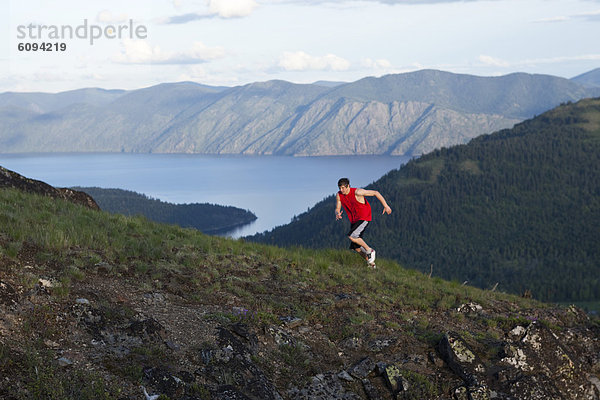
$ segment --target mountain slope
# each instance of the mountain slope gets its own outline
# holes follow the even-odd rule
[[[571,80],[582,85],[590,87],[600,87],[600,67],[595,69],[587,72],[572,78]]]
[[[412,73],[392,75],[333,86],[294,84],[282,81],[268,81],[230,88],[204,86],[188,82],[160,85],[134,91],[88,96],[69,94],[34,94],[0,94],[0,124],[0,144],[3,152],[77,151],[193,153],[214,154],[348,155],[365,154],[419,155],[440,147],[463,143],[476,136],[511,126],[561,103],[600,94],[600,88],[588,88],[567,79],[542,75],[513,74],[502,77],[480,77],[425,70]],[[58,106],[49,107],[53,100]]]
[[[127,93],[125,90],[108,90],[96,88],[87,88],[63,92],[55,94],[45,93],[18,93],[12,92],[0,93],[0,108],[8,106],[12,106],[21,108],[38,113],[47,113],[59,110],[77,104],[87,104],[99,106],[111,103]]]
[[[565,105],[506,130],[472,140],[469,144],[436,151],[408,163],[399,170],[393,171],[371,185],[382,193],[395,212],[390,216],[376,216],[368,234],[368,242],[378,249],[382,256],[391,257],[406,265],[447,278],[466,281],[481,287],[492,287],[497,283],[503,289],[518,294],[530,289],[536,298],[555,301],[600,300],[600,241],[600,151],[600,98]],[[300,245],[310,247],[346,247],[345,228],[331,216],[335,200],[331,197],[321,202],[290,224],[249,239],[279,245]],[[382,212],[375,199],[375,214]]]
[[[278,129],[284,121],[298,109],[324,91],[326,88],[314,85],[298,85],[283,81],[270,81],[261,83],[255,83],[228,90],[224,95],[208,106],[191,115],[177,118],[155,143],[152,143],[152,150],[158,152],[179,152],[225,154],[248,153],[247,149],[269,132]],[[261,153],[271,153],[268,149],[261,148]],[[268,146],[277,145],[269,141]]]
[[[397,398],[439,400],[453,398],[489,399],[493,397],[529,400],[544,398],[597,398],[597,383],[600,325],[575,307],[560,309],[522,298],[434,279],[383,260],[376,271],[365,268],[350,252],[289,250],[207,236],[195,231],[154,223],[144,219],[113,215],[58,200],[13,190],[0,189],[0,398],[13,399],[94,400],[139,399],[145,393],[174,400],[195,399],[239,399],[262,400]]]
[[[32,151],[93,151],[108,152],[131,151],[147,151],[147,143],[160,135],[165,127],[178,115],[185,112],[188,107],[202,107],[212,102],[222,89],[202,86],[194,83],[163,84],[126,93],[109,103],[100,105],[85,103],[78,103],[52,112],[31,114],[25,121],[0,124],[0,142],[7,151],[27,152]]]
[[[363,101],[377,101],[388,103],[399,100],[421,102],[461,112],[490,115],[495,114],[517,119],[526,119],[552,108],[565,101],[586,97],[591,93],[576,83],[569,80],[548,75],[536,75],[521,73],[515,73],[498,77],[483,77],[432,70],[422,70],[422,71],[384,76],[380,78],[365,78],[353,83],[337,87],[326,95],[331,98],[350,98]]]

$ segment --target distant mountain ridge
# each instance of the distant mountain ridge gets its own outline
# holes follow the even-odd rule
[[[11,106],[42,114],[53,112],[66,107],[77,104],[88,104],[98,106],[108,104],[127,93],[125,90],[108,90],[97,88],[87,88],[62,92],[54,94],[50,93],[32,92],[27,93],[11,92],[0,93],[0,108]]]
[[[577,76],[571,79],[573,81],[582,85],[590,87],[600,87],[600,67],[593,70]]]
[[[364,79],[349,83],[296,84],[278,80],[253,83],[236,87],[213,87],[190,82],[170,83],[132,91],[85,89],[55,94],[37,93],[0,93],[0,152],[136,152],[275,155],[353,155],[364,154],[419,155],[441,147],[464,143],[474,137],[508,127],[565,102],[600,95],[600,88],[553,76],[517,73],[499,77],[481,77],[429,70]]]

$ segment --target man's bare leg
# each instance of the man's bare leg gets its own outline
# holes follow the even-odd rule
[[[372,251],[372,247],[371,249],[362,238],[358,237],[359,238],[354,238],[350,236],[349,235],[349,239],[354,243],[364,248],[367,253],[369,253]]]
[[[348,236],[351,241],[357,245],[358,245],[365,249],[366,254],[367,253],[368,257],[367,261],[371,264],[374,263],[375,259],[375,251],[367,245],[365,241],[361,238],[360,237],[356,238],[351,236]]]
[[[364,250],[364,248],[356,248],[358,249],[354,249],[367,261],[368,261],[368,256]]]

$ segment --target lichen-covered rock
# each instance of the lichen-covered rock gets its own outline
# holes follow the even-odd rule
[[[217,341],[220,351],[215,352],[216,356],[212,358],[203,372],[213,382],[220,386],[229,385],[239,393],[251,399],[272,400],[282,400],[281,396],[273,384],[259,367],[252,361],[251,356],[255,347],[255,337],[242,326],[238,326],[234,329],[241,332],[243,337],[226,328],[219,328]]]
[[[504,347],[504,352],[506,356],[501,359],[501,363],[503,363],[518,370],[528,372],[526,371],[530,371],[534,368],[527,363],[527,357],[523,349],[507,343]]]
[[[394,394],[399,392],[408,388],[408,384],[403,377],[400,369],[395,365],[388,365],[384,370],[383,376],[387,385]]]
[[[460,313],[471,313],[482,312],[484,308],[480,305],[472,302],[470,303],[463,304],[456,309]]]
[[[578,366],[567,350],[561,344],[556,335],[550,329],[539,323],[533,322],[528,328],[523,338],[518,343],[516,350],[517,355],[521,354],[521,360],[514,366],[525,372],[536,371],[548,377],[549,380],[566,395],[572,395],[570,387],[572,382],[578,373]]]
[[[337,374],[328,372],[324,374],[320,374],[313,377],[308,384],[301,388],[294,388],[287,392],[290,399],[301,400],[359,400],[362,398],[352,391],[346,390]]]
[[[451,332],[447,332],[439,343],[438,348],[441,356],[450,368],[453,371],[464,380],[467,386],[475,386],[479,384],[481,380],[481,375],[485,373],[485,368],[483,364],[462,338],[457,333]]]

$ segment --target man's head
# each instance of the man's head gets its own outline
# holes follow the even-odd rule
[[[338,186],[342,194],[347,195],[350,191],[350,183],[348,178],[340,178],[338,182]]]

